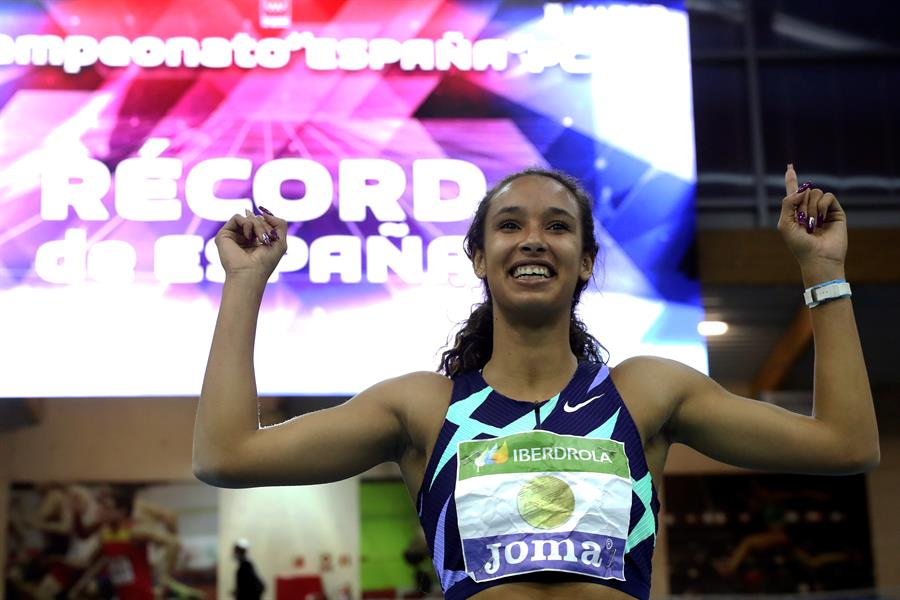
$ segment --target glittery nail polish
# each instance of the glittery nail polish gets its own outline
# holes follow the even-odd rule
[[[269,234],[272,240],[278,240],[279,238],[278,234],[276,229],[272,229],[270,233]]]
[[[798,224],[802,225],[803,227],[806,223],[806,214],[805,212],[801,210],[798,214]]]
[[[816,221],[815,217],[809,217],[809,219],[807,225],[807,231],[808,233],[812,233],[815,229]]]
[[[817,223],[817,227],[821,228],[824,227],[824,215],[821,213],[819,213],[818,216],[816,223]]]
[[[801,193],[812,187],[812,182],[808,181],[800,185],[796,192],[797,193]]]

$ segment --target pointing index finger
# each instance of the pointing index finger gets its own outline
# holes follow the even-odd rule
[[[798,179],[792,163],[788,163],[785,174],[785,181],[786,195],[789,196],[798,190]]]

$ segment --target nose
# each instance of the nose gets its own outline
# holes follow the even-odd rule
[[[546,245],[542,235],[540,228],[530,228],[519,246],[521,250],[526,253],[540,253],[546,251]]]

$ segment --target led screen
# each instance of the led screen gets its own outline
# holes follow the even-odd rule
[[[348,395],[384,378],[415,370],[434,370],[451,333],[482,295],[460,246],[469,219],[484,190],[508,173],[532,165],[559,168],[578,177],[592,194],[603,260],[579,310],[594,335],[610,350],[611,364],[641,352],[669,356],[706,371],[706,349],[695,328],[702,315],[698,286],[683,267],[693,233],[694,156],[687,18],[681,3],[537,3],[455,0],[160,0],[52,0],[0,4],[0,312],[3,316],[0,397],[197,395],[200,388],[223,281],[212,237],[230,215],[261,205],[289,221],[289,251],[269,284],[259,319],[255,357],[259,392],[274,395]]]

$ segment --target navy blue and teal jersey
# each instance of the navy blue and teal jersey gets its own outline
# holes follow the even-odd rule
[[[454,377],[451,402],[426,469],[417,500],[417,511],[432,553],[437,576],[447,600],[465,599],[491,586],[518,581],[561,582],[583,581],[612,587],[641,600],[649,599],[652,556],[656,541],[659,500],[649,472],[639,432],[604,364],[582,362],[563,391],[542,403],[516,401],[499,394],[485,382],[479,370]],[[596,545],[578,531],[566,531],[564,522],[584,496],[600,497],[607,493],[584,488],[594,480],[575,472],[572,486],[565,485],[566,474],[517,473],[531,478],[506,496],[498,491],[460,497],[458,480],[469,486],[473,477],[487,474],[483,481],[516,478],[514,462],[544,459],[544,464],[557,464],[562,460],[584,458],[598,469],[573,467],[572,471],[603,470],[608,462],[607,475],[591,472],[591,476],[617,478],[619,495],[625,485],[624,504],[619,508],[620,534],[599,537]],[[472,513],[480,511],[480,502],[496,524],[505,509],[520,519],[519,527],[502,531],[506,534],[478,538],[490,542],[478,552],[472,548],[472,530],[480,525]],[[563,441],[560,447],[526,448],[521,444],[539,445],[545,437]],[[563,508],[551,506],[548,513],[542,493]],[[541,470],[535,464],[521,464],[519,470]],[[474,443],[470,441],[498,439],[496,443]],[[591,522],[605,521],[602,511]],[[461,537],[461,526],[468,534],[465,542]]]

